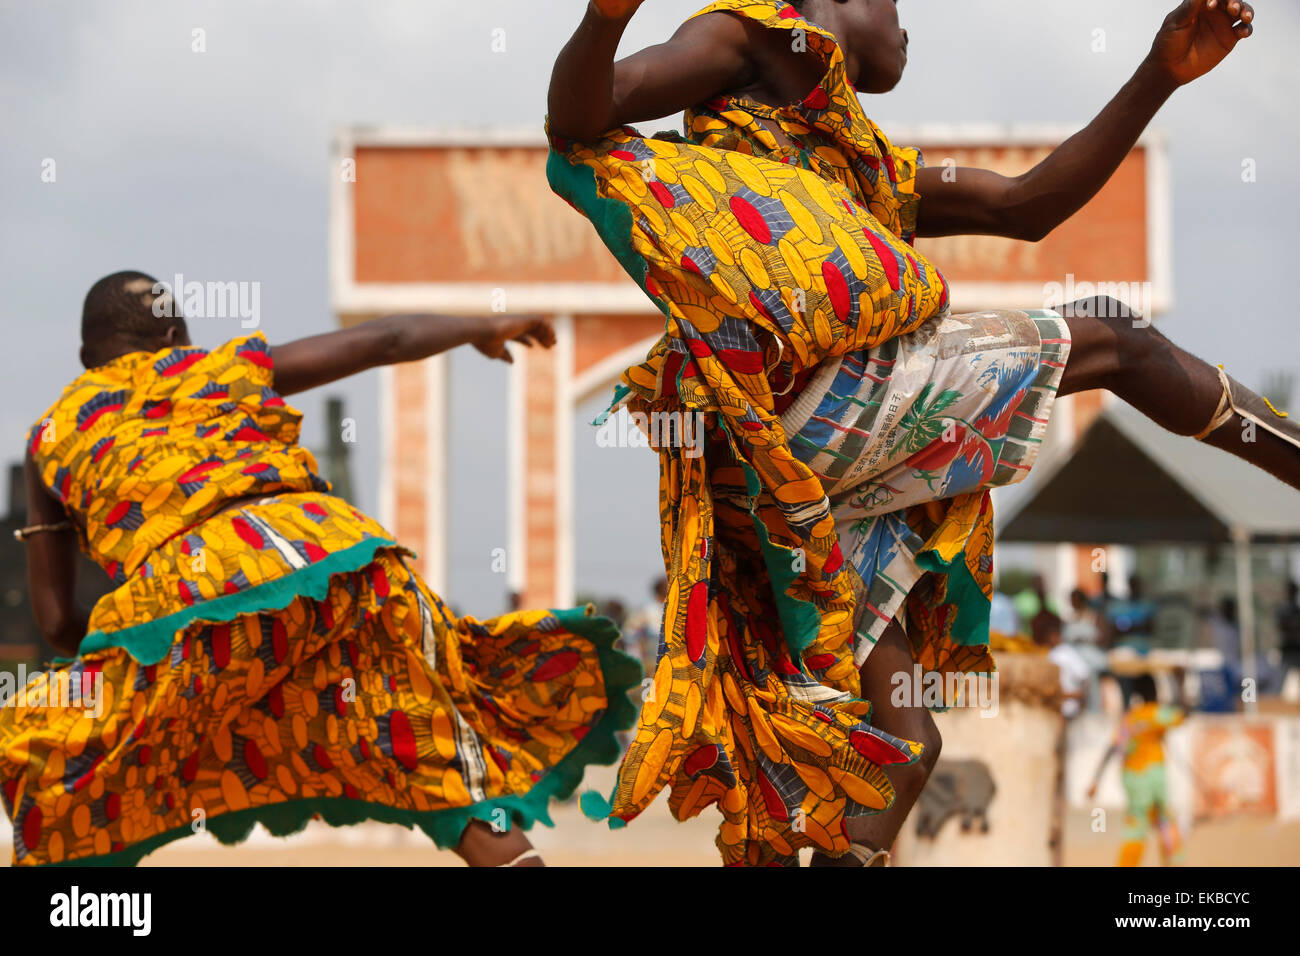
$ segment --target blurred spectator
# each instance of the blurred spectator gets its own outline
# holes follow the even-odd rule
[[[1100,679],[1108,669],[1107,654],[1101,647],[1103,636],[1103,620],[1099,612],[1093,608],[1085,592],[1077,588],[1071,592],[1070,599],[1071,608],[1062,624],[1062,637],[1065,643],[1071,646],[1088,666],[1090,671],[1087,692],[1084,702],[1085,710],[1094,711],[1100,709],[1101,697]]]
[[[601,614],[612,621],[621,630],[624,626],[627,616],[627,612],[625,607],[621,601],[617,599],[611,599],[604,603]]]
[[[1129,578],[1129,594],[1127,599],[1106,601],[1105,612],[1112,637],[1112,643],[1128,645],[1141,652],[1149,650],[1156,607],[1155,603],[1146,598],[1141,580],[1136,574]]]
[[[1070,608],[1063,620],[1062,629],[1063,640],[1076,645],[1082,644],[1099,645],[1102,635],[1101,619],[1099,613],[1090,606],[1088,597],[1083,590],[1076,588],[1070,593]]]
[[[623,651],[641,662],[647,675],[652,675],[657,661],[662,622],[667,593],[667,580],[661,576],[652,583],[653,599],[628,617],[623,627]]]
[[[1236,711],[1237,699],[1230,684],[1231,676],[1225,658],[1217,668],[1200,670],[1198,674],[1199,686],[1198,709],[1205,712],[1218,713],[1230,713]],[[1198,610],[1203,623],[1203,633],[1208,640],[1201,640],[1201,647],[1212,646],[1222,654],[1224,644],[1230,644],[1234,647],[1239,647],[1239,642],[1232,640],[1226,629],[1221,608],[1208,606],[1203,602]]]
[[[1064,641],[1061,618],[1048,612],[1046,617],[1042,617],[1040,625],[1044,636],[1044,642],[1050,649],[1048,657],[1058,667],[1062,696],[1061,712],[1067,720],[1077,716],[1083,711],[1094,676],[1093,669],[1075,645]]]
[[[1233,597],[1225,596],[1219,602],[1217,611],[1211,619],[1210,626],[1215,646],[1223,656],[1225,667],[1233,671],[1239,670],[1242,662],[1241,633],[1238,625],[1237,602]]]
[[[1008,595],[1000,591],[995,590],[991,598],[990,617],[990,631],[998,633],[1005,637],[1013,637],[1020,633],[1020,623],[1014,600]]]
[[[1107,609],[1113,598],[1110,592],[1109,572],[1103,571],[1099,573],[1100,588],[1097,594],[1089,600],[1089,606],[1098,613],[1100,623],[1104,625],[1108,619]],[[1103,643],[1108,643],[1110,636],[1103,627],[1102,639]]]
[[[1232,597],[1225,597],[1220,600],[1217,614],[1211,618],[1210,625],[1215,646],[1224,657],[1224,670],[1228,685],[1238,694],[1245,689],[1242,682],[1246,673],[1240,624],[1238,602]],[[1255,693],[1276,693],[1280,688],[1284,672],[1280,672],[1257,646],[1254,653]]]
[[[1060,621],[1055,605],[1046,594],[1045,582],[1042,575],[1034,575],[1030,587],[1015,595],[1014,600],[1022,628],[1026,629],[1037,644],[1046,645],[1050,629]]]

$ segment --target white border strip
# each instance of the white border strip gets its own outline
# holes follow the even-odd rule
[[[1168,136],[1163,129],[1158,129],[1143,137],[1143,143],[1146,147],[1146,216],[1148,276],[1152,289],[1151,310],[1156,315],[1169,311],[1174,305],[1172,199],[1172,183],[1169,164]]]
[[[631,279],[618,284],[546,283],[508,285],[469,283],[361,284],[353,287],[346,299],[334,303],[335,312],[342,317],[408,312],[447,312],[464,315],[491,315],[492,293],[504,290],[513,311],[569,315],[576,313],[656,315],[658,311]],[[974,282],[952,281],[950,291],[953,312],[999,308],[1044,309],[1045,282]],[[1153,288],[1153,301],[1159,298]]]
[[[575,337],[573,315],[563,314],[555,317],[554,322],[557,340],[553,356],[556,383],[555,408],[555,484],[554,499],[556,532],[555,551],[555,608],[565,608],[573,605],[576,567],[574,513],[575,480],[574,467],[574,428],[575,404],[573,397],[573,378]]]
[[[590,368],[573,378],[569,391],[574,408],[598,393],[609,388],[617,382],[622,372],[630,366],[643,361],[660,336],[656,335],[637,342],[605,357]]]
[[[525,358],[516,356],[508,371],[507,392],[507,472],[508,478],[507,499],[507,556],[506,560],[508,588],[522,596],[527,584],[526,524],[525,519],[526,506],[527,424],[526,391],[527,375]]]
[[[395,456],[396,444],[395,440],[396,422],[394,416],[396,408],[395,397],[395,375],[392,367],[384,366],[379,369],[379,400],[378,405],[380,440],[378,477],[379,483],[379,521],[392,534],[396,533],[396,519]]]
[[[341,170],[343,160],[355,158],[356,143],[350,130],[336,131],[332,148],[332,163],[330,174],[329,245],[330,250],[329,277],[330,297],[336,313],[346,311],[341,307],[356,290],[355,269],[354,191],[351,183],[342,181]]]
[[[449,483],[447,450],[450,439],[448,404],[450,397],[449,358],[444,352],[424,361],[425,386],[426,446],[425,552],[422,556],[426,582],[435,593],[447,594],[448,553]]]
[[[372,283],[353,284],[336,295],[332,304],[335,312],[341,315],[425,311],[453,312],[464,315],[493,315],[494,294],[499,299],[503,291],[512,313],[525,312],[570,313],[579,311],[597,313],[652,314],[658,311],[640,288],[630,279],[609,283]]]

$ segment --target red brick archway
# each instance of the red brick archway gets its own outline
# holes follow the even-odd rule
[[[552,351],[528,350],[511,367],[509,409],[510,481],[508,575],[526,606],[564,606],[573,601],[573,425],[575,405],[610,387],[623,367],[639,359],[662,331],[662,318],[601,244],[589,224],[548,191],[544,171],[546,153],[540,133],[429,131],[358,129],[336,137],[331,206],[331,296],[340,323],[348,325],[400,310],[482,314],[503,310],[547,313],[555,321],[559,343]],[[985,308],[1041,308],[1048,283],[1144,283],[1153,315],[1170,306],[1169,211],[1163,140],[1154,135],[1141,142],[1093,204],[1040,244],[981,237],[923,240],[920,244],[946,272],[957,312]],[[446,358],[388,368],[382,375],[381,519],[399,538],[421,552],[420,568],[435,590],[446,585],[446,455],[448,400]],[[891,131],[894,141],[923,146],[928,165],[980,166],[1017,174],[1032,166],[1073,130],[923,128]],[[1099,397],[1061,403],[1067,431],[1076,434],[1097,411]],[[1072,552],[1061,552],[1063,566],[1073,560]]]

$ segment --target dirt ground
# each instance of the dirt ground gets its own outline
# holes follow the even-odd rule
[[[439,851],[420,833],[393,826],[370,824],[338,829],[314,823],[303,832],[290,838],[274,838],[260,830],[238,847],[223,847],[210,836],[195,836],[164,847],[142,862],[147,866],[461,866],[455,854]],[[557,828],[535,827],[531,838],[549,864],[565,866],[717,866],[718,858],[714,843],[717,816],[711,811],[692,821],[676,823],[662,799],[628,828],[612,831],[583,817],[575,801],[552,809]],[[1268,819],[1239,817],[1196,825],[1189,834],[1187,864],[1195,866],[1263,866],[1300,865],[1300,822],[1279,823]],[[1066,828],[1066,864],[1073,866],[1110,866],[1119,855],[1120,833],[1092,833],[1085,810],[1071,811]],[[0,829],[0,852],[6,860],[11,855],[7,820]],[[592,773],[587,781],[603,793],[611,780]],[[1158,855],[1153,839],[1142,864],[1157,865]]]

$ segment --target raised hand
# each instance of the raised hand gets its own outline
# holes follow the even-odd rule
[[[476,349],[489,358],[512,363],[513,359],[507,347],[508,341],[514,341],[530,347],[536,345],[546,348],[552,347],[556,340],[554,329],[548,321],[535,315],[516,316],[493,316],[477,320],[482,325],[476,328],[472,343]]]
[[[1148,59],[1176,85],[1183,85],[1209,72],[1231,52],[1239,41],[1252,35],[1254,15],[1253,7],[1243,0],[1186,0],[1167,16],[1155,39]]]

